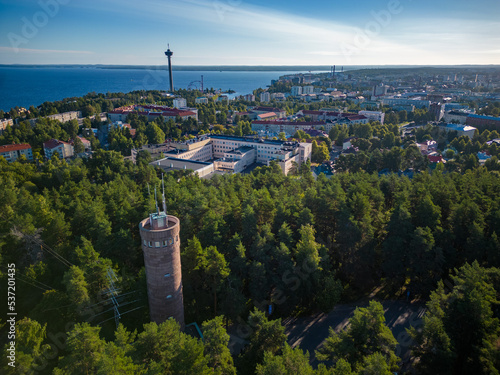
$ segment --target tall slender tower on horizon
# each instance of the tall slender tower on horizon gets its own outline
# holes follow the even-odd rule
[[[163,211],[160,211],[156,202],[156,212],[150,214],[148,218],[141,221],[139,225],[146,273],[149,306],[151,320],[159,324],[170,318],[175,319],[184,330],[184,317],[183,294],[180,249],[180,222],[178,218],[167,214],[163,186]],[[156,199],[156,188],[155,190],[155,201]]]
[[[173,54],[173,53],[170,49],[168,43],[168,48],[164,55],[166,55],[168,59],[169,77],[170,88],[170,92],[173,93],[174,90],[173,85],[173,78],[172,71],[171,58]]]

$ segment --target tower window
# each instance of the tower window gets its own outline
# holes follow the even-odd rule
[[[169,277],[172,275],[169,273],[167,273],[163,276],[165,277]]]
[[[149,247],[153,247],[152,244],[151,240],[150,242],[149,240],[148,245]]]
[[[147,242],[148,241],[144,240],[143,241],[144,246],[147,246]]]
[[[166,299],[171,299],[172,297],[172,295],[167,295]]]
[[[165,241],[167,240],[163,241],[162,245],[163,243],[163,247],[166,247],[167,245],[167,241]]]
[[[158,241],[155,242],[155,247],[158,248],[160,247],[160,242]]]

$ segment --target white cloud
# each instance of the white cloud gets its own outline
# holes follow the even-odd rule
[[[73,54],[94,54],[94,52],[90,51],[65,50],[42,49],[37,49],[19,48],[0,46],[0,51],[5,52],[13,52],[18,53],[16,52],[26,53],[45,54],[50,53]]]

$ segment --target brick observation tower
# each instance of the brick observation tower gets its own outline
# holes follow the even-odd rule
[[[142,220],[139,225],[146,273],[148,296],[151,320],[159,324],[170,318],[175,319],[184,330],[184,315],[180,247],[180,222],[178,218],[167,214],[165,200],[163,192],[163,211],[159,211],[157,203],[155,213],[150,214],[149,218]]]

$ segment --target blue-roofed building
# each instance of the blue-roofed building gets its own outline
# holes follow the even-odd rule
[[[444,125],[439,125],[440,130],[445,130],[446,132],[453,131],[457,131],[459,137],[464,135],[467,136],[472,139],[477,128],[471,126],[459,124],[448,124]]]

